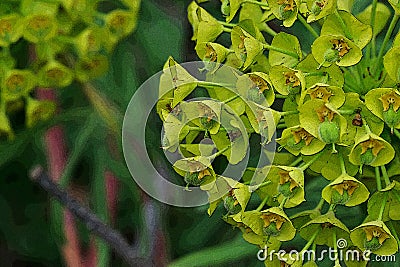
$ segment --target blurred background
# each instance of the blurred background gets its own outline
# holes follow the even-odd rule
[[[102,241],[92,236],[81,222],[75,221],[42,189],[28,178],[28,173],[32,166],[40,164],[52,173],[61,176],[60,182],[75,197],[95,211],[99,217],[120,231],[134,246],[140,256],[148,259],[156,266],[258,266],[265,266],[256,257],[258,248],[245,242],[239,232],[220,219],[225,212],[221,207],[210,218],[207,214],[207,207],[191,208],[179,208],[168,206],[152,199],[140,190],[131,177],[125,165],[120,148],[120,134],[108,130],[101,117],[93,107],[79,84],[74,84],[54,92],[59,108],[58,114],[49,121],[28,129],[22,126],[16,130],[16,138],[11,141],[1,139],[0,146],[0,267],[79,266],[126,266],[122,260]],[[113,53],[109,71],[92,83],[105,99],[115,104],[114,108],[123,114],[136,89],[147,79],[161,70],[168,57],[172,55],[177,62],[198,60],[191,37],[192,30],[185,13],[190,0],[142,0],[135,32],[120,42]],[[167,174],[174,175],[172,168],[164,159],[160,144],[161,122],[154,113],[148,128],[148,152],[155,166]],[[338,215],[349,223],[349,228],[358,225],[364,217],[365,205],[354,209],[360,216],[351,215],[338,208]],[[316,178],[306,185],[306,191],[321,190],[327,183],[324,178]],[[308,193],[307,202],[301,209],[313,208],[320,198]],[[219,14],[219,0],[206,4],[209,11],[214,14]],[[299,35],[304,48],[311,44],[306,31]],[[57,159],[58,151],[53,151],[51,142],[58,141],[55,149],[65,150],[66,157]],[[297,237],[288,248],[301,248],[306,242]],[[293,31],[304,31],[297,24]],[[16,115],[16,121],[24,121]],[[58,136],[55,141],[49,135]],[[324,266],[332,266],[327,262]]]

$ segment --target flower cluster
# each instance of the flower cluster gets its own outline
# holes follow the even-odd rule
[[[188,185],[198,186],[209,194],[210,204],[208,212],[210,216],[221,202],[227,211],[224,220],[242,231],[245,240],[262,248],[266,245],[276,250],[286,241],[292,240],[297,234],[308,241],[303,250],[320,245],[335,247],[338,239],[344,238],[362,250],[368,249],[378,255],[389,255],[395,253],[400,245],[397,234],[400,202],[400,150],[400,62],[400,35],[394,38],[392,46],[388,51],[388,44],[400,15],[399,3],[390,0],[388,5],[373,0],[362,13],[352,14],[352,0],[260,0],[221,0],[221,17],[214,17],[195,1],[188,6],[188,17],[192,27],[197,54],[204,63],[204,69],[207,73],[207,82],[200,82],[171,58],[166,63],[160,85],[160,99],[156,108],[165,126],[164,149],[173,152],[178,151],[187,159],[176,162],[174,167]],[[239,182],[218,173],[212,160],[218,156],[224,156],[230,164],[236,165],[245,158],[251,137],[261,135],[262,151],[275,139],[279,145],[272,165],[247,167]],[[306,210],[289,217],[285,210],[300,206],[306,200],[305,185],[317,173],[330,181],[321,192],[312,192],[321,196],[320,204],[314,210]],[[351,230],[336,215],[336,206],[354,207],[368,201],[368,215],[363,223]],[[198,87],[205,88],[211,98],[219,101],[201,100],[183,102]],[[302,47],[296,34],[301,24],[313,40],[311,47]],[[266,266],[302,266],[303,261],[295,262],[266,259]],[[197,141],[209,136],[216,146]],[[384,35],[382,46],[378,46],[376,37],[380,34]],[[189,163],[194,161],[204,167],[194,170]],[[391,16],[392,20],[387,31],[382,32]],[[261,202],[258,208],[249,204],[257,200]],[[228,72],[224,66],[228,66],[238,72]],[[331,206],[323,213],[325,202]],[[345,264],[335,260],[335,267]],[[315,267],[315,262],[311,261],[306,264]]]
[[[39,86],[43,88],[61,88],[69,86],[73,81],[87,82],[104,74],[108,67],[108,59],[112,50],[119,41],[133,31],[135,27],[140,1],[122,0],[116,4],[117,8],[111,11],[103,12],[99,0],[56,0],[52,1],[38,0],[28,0],[18,1],[6,0],[1,2],[0,23],[0,63],[1,67],[0,76],[0,135],[12,138],[14,134],[12,124],[9,119],[12,114],[23,109],[25,113],[26,127],[31,127],[37,122],[51,117],[56,109],[52,102],[33,99],[32,91]],[[30,55],[29,58],[21,60],[23,55]]]

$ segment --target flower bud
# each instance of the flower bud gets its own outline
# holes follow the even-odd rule
[[[331,49],[327,49],[329,50],[326,50],[324,54],[324,58],[325,62],[327,62],[332,63],[337,61],[338,59],[339,61],[339,52],[337,50]]]
[[[224,206],[228,213],[232,215],[239,213],[242,209],[242,208],[238,201],[234,195],[233,191],[232,190],[224,200]]]
[[[336,122],[325,121],[319,125],[318,132],[321,139],[321,140],[327,144],[330,144],[335,143],[339,140],[340,134],[340,130]]]

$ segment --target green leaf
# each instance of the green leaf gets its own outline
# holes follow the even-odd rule
[[[279,32],[273,39],[271,45],[274,47],[284,50],[292,52],[298,55],[298,58],[270,49],[269,54],[269,62],[271,66],[282,65],[291,68],[297,65],[297,64],[302,58],[302,52],[299,41],[296,36],[283,32]]]
[[[379,34],[384,28],[391,15],[390,9],[385,4],[378,2],[376,8],[376,14],[375,25],[371,26],[373,27],[373,33],[375,36]],[[366,24],[371,25],[371,19],[372,5],[369,5],[368,7],[363,10],[365,11],[363,11],[357,15],[357,17],[362,23]],[[349,9],[348,12],[350,12]]]
[[[392,48],[385,54],[383,62],[385,69],[392,80],[396,81],[398,84],[400,81],[400,62],[397,60],[400,56],[400,46],[395,46]]]
[[[318,69],[319,65],[318,63],[310,53],[306,58],[301,61],[295,68],[302,71],[305,76],[306,88],[310,87],[318,83],[323,83],[328,84],[332,86],[342,87],[344,84],[344,79],[343,74],[338,66],[335,64],[328,67],[322,67]],[[325,74],[327,75],[316,75],[316,73]],[[308,76],[307,73],[311,73]]]
[[[381,192],[377,191],[369,198],[368,203],[368,215],[372,218],[378,218],[382,204],[382,200],[384,199],[384,194],[387,194],[387,192]],[[393,202],[387,202],[384,209],[383,214],[382,220],[384,221],[388,221],[390,220],[389,215],[389,203],[391,207]]]
[[[365,47],[370,41],[372,37],[372,29],[369,24],[365,24],[360,21],[350,13],[345,11],[338,11],[341,17],[346,25],[348,30],[352,37],[352,42],[361,49]],[[321,35],[340,35],[344,36],[346,35],[340,23],[338,18],[334,15],[330,15],[325,21],[322,27],[321,31]],[[377,21],[381,19],[378,16]]]

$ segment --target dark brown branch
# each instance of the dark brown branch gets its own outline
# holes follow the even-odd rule
[[[31,179],[35,181],[53,197],[57,199],[61,204],[70,210],[72,214],[81,220],[86,226],[88,230],[102,239],[109,244],[109,246],[131,266],[153,266],[152,262],[148,259],[137,257],[136,252],[129,244],[120,233],[104,223],[97,217],[95,213],[88,208],[84,206],[78,201],[72,197],[51,180],[46,172],[43,171],[42,167],[38,166],[31,170],[30,175]]]

